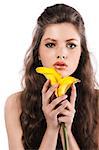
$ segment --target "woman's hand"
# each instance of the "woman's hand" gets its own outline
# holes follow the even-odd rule
[[[67,100],[66,102],[67,95],[66,95],[53,99],[51,103],[49,103],[50,101],[50,99],[52,95],[55,91],[56,88],[58,88],[58,85],[50,86],[52,87],[48,88],[49,84],[49,82],[51,81],[47,80],[44,85],[42,91],[42,109],[44,113],[46,120],[47,124],[47,128],[57,130],[59,129],[59,123],[57,119],[57,115],[61,113],[62,112],[66,113],[64,111],[67,106]],[[60,103],[62,104],[60,105],[55,109],[55,107]]]
[[[75,113],[75,107],[76,93],[76,87],[73,83],[72,88],[70,99],[70,103],[67,99],[66,102],[65,106],[64,111],[63,109],[60,113],[64,116],[59,117],[58,119],[60,123],[63,122],[65,123],[67,130],[68,131],[72,130],[71,129],[72,124]]]

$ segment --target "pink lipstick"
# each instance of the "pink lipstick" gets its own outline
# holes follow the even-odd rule
[[[53,65],[55,69],[66,69],[67,68],[67,64],[62,61],[58,61]]]

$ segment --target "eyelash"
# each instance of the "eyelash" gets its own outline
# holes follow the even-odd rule
[[[67,48],[72,49],[74,49],[77,45],[73,43],[67,43],[66,46]],[[68,46],[69,46],[70,47],[68,47]],[[72,47],[71,48],[71,46],[72,46]]]
[[[44,45],[48,48],[53,48],[54,45],[55,47],[55,44],[53,43],[48,43]]]
[[[77,45],[73,43],[68,43],[67,42],[66,47],[70,49],[74,49]],[[53,43],[48,43],[44,45],[48,48],[52,48],[56,45]]]

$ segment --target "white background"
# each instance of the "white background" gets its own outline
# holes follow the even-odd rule
[[[94,70],[96,73],[96,77],[99,83],[99,57],[98,59],[99,53],[99,10],[98,1],[96,0],[61,0],[63,1],[57,0],[50,0],[50,2],[47,1],[49,0],[1,0],[0,3],[0,150],[8,150],[7,138],[6,133],[4,119],[4,105],[6,100],[9,95],[20,90],[21,88],[21,84],[20,86],[22,74],[22,69],[24,56],[27,50],[31,43],[32,39],[32,31],[36,24],[36,20],[37,18],[44,9],[46,7],[53,4],[58,3],[65,3],[70,5],[77,9],[80,12],[84,19],[86,28],[86,33],[88,44],[89,49],[92,54],[93,54],[92,58],[92,62],[94,66]]]

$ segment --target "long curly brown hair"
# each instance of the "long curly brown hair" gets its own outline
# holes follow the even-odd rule
[[[24,62],[25,69],[24,78],[24,85],[23,90],[20,97],[21,105],[22,112],[20,116],[20,120],[23,132],[22,141],[25,149],[38,149],[45,131],[46,129],[46,121],[44,115],[42,111],[42,107],[41,92],[43,85],[46,80],[44,76],[37,73],[36,73],[35,69],[39,66],[42,66],[42,64],[38,58],[39,48],[40,42],[45,30],[48,25],[53,24],[65,23],[65,22],[73,24],[76,28],[80,36],[81,40],[81,45],[82,51],[80,59],[79,64],[76,71],[71,75],[78,78],[81,80],[81,83],[76,85],[77,89],[76,112],[72,127],[72,131],[75,138],[79,146],[82,150],[98,150],[99,146],[98,139],[98,127],[99,109],[98,111],[99,101],[98,92],[94,89],[95,85],[95,78],[92,67],[88,50],[86,41],[85,32],[84,22],[81,16],[78,11],[71,7],[64,4],[57,4],[46,8],[42,14],[39,17],[37,21],[37,25],[34,34],[32,43],[29,49],[26,54]]]

